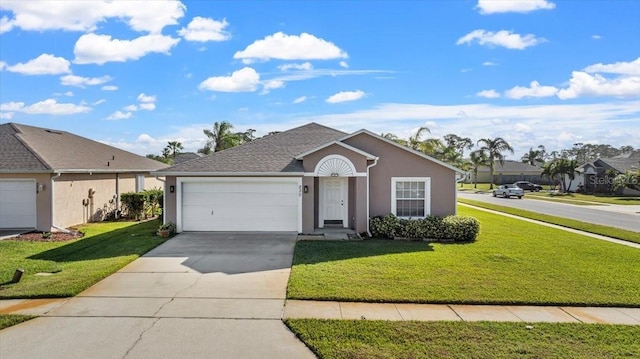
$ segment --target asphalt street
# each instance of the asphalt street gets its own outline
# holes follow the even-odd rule
[[[626,213],[621,210],[619,211],[612,210],[611,206],[586,206],[576,205],[531,199],[526,199],[520,200],[514,197],[509,199],[499,197],[495,198],[489,193],[480,193],[458,192],[458,197],[521,209],[539,213],[561,217],[602,225],[633,231],[640,232],[640,214],[634,213]],[[617,207],[623,207],[620,205],[614,205]]]

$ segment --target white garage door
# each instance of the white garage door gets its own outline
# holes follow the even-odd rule
[[[181,231],[300,231],[299,224],[301,220],[300,195],[300,178],[278,179],[270,178],[244,179],[230,179],[201,182],[182,180],[181,207]]]
[[[36,228],[36,185],[34,180],[0,180],[0,228]]]

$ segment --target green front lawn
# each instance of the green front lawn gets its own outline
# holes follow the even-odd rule
[[[405,322],[290,319],[285,322],[297,336],[322,359],[353,358],[484,358],[627,358],[636,357],[640,351],[640,326],[609,325],[562,323],[536,323],[528,330],[525,323],[472,322]]]
[[[20,323],[31,319],[35,318],[35,316],[23,315],[14,315],[0,314],[0,330]]]
[[[0,298],[37,298],[74,296],[95,283],[116,271],[166,240],[156,236],[155,232],[159,225],[157,220],[145,222],[110,222],[94,223],[81,226],[79,230],[86,234],[83,238],[67,242],[32,242],[8,240],[0,241]],[[9,284],[17,267],[25,270],[22,280],[16,284]]]
[[[447,244],[382,240],[352,241],[302,241],[297,243],[288,289],[288,298],[302,299],[380,302],[528,304],[563,305],[640,306],[640,250],[470,208],[460,208],[459,213],[476,217],[481,223],[481,232],[476,242],[465,244]]]
[[[596,224],[560,217],[519,209],[480,201],[458,198],[458,202],[472,205],[501,212],[549,223],[554,224],[587,232],[633,242],[640,243],[640,232],[637,232]]]

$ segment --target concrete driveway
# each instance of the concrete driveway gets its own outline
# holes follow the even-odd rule
[[[7,329],[0,332],[0,358],[66,358],[315,358],[312,352],[293,335],[281,321],[296,234],[248,233],[185,233],[172,239],[42,317]]]

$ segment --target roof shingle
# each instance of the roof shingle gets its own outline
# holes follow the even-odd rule
[[[200,172],[237,173],[248,172],[252,173],[303,172],[302,162],[294,158],[299,154],[328,142],[338,139],[346,135],[346,133],[314,123],[306,125],[258,139],[240,146],[228,149],[200,158],[192,160],[164,169],[158,172]]]
[[[39,171],[77,171],[115,172],[152,171],[166,167],[166,164],[137,155],[111,146],[63,131],[54,130],[12,123],[0,124],[0,172]]]

